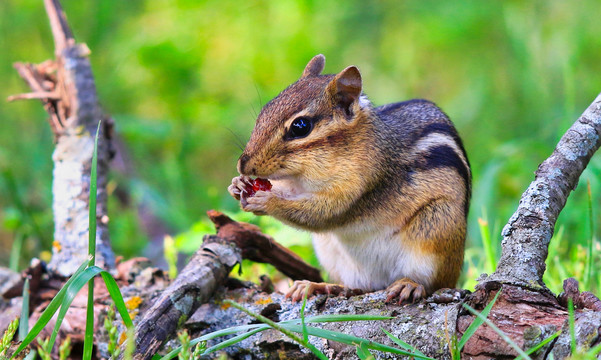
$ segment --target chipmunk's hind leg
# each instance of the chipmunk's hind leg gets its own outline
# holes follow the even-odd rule
[[[306,292],[308,297],[319,294],[324,294],[337,296],[340,295],[347,297],[364,294],[364,291],[357,289],[352,289],[339,284],[321,283],[317,283],[305,280],[296,280],[285,296],[295,302],[302,300]]]
[[[404,278],[394,282],[386,289],[387,295],[386,303],[391,303],[394,299],[399,305],[410,300],[413,303],[420,300],[426,296],[426,291],[423,285],[419,284],[412,280],[408,278]]]

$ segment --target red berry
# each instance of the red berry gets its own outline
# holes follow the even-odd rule
[[[245,198],[246,197],[250,197],[254,196],[257,191],[270,191],[272,187],[272,184],[266,179],[256,178],[258,179],[250,180],[250,183],[247,183],[244,190],[246,194]]]
[[[266,179],[265,179],[258,178],[253,181],[253,188],[255,191],[270,191],[272,187],[272,184]]]

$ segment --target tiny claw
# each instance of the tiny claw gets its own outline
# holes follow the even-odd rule
[[[317,283],[304,280],[297,280],[293,285],[285,296],[285,298],[291,298],[292,302],[297,302],[303,299],[306,293],[308,297],[319,294],[325,294],[329,296],[335,296],[342,295],[346,297],[363,294],[363,291],[359,289],[351,289],[342,285],[325,283]]]
[[[389,303],[398,297],[397,303],[400,304],[407,302],[411,299],[411,302],[414,303],[420,300],[426,296],[426,292],[424,286],[417,283],[412,280],[407,278],[404,278],[396,281],[387,288],[387,295],[386,302]]]

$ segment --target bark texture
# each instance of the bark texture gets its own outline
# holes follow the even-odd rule
[[[522,196],[517,210],[503,229],[502,252],[496,271],[485,281],[499,281],[537,289],[546,289],[542,279],[546,267],[545,263],[548,253],[548,245],[553,234],[556,220],[564,206],[571,191],[577,186],[579,178],[592,156],[601,144],[601,93],[563,136],[552,154],[538,168],[535,179]]]
[[[109,242],[106,187],[109,163],[112,156],[111,143],[112,121],[102,111],[98,102],[94,80],[88,56],[90,52],[86,45],[76,43],[60,6],[57,0],[44,0],[55,42],[55,60],[50,60],[38,65],[17,63],[15,67],[34,93],[13,96],[8,100],[23,99],[41,99],[50,116],[50,124],[55,136],[56,147],[52,157],[54,163],[53,180],[53,208],[55,227],[52,259],[48,266],[63,276],[70,276],[87,258],[89,220],[88,216],[91,163],[94,144],[94,138],[99,121],[103,121],[98,143],[97,215],[96,264],[109,270],[115,267],[114,256]]]
[[[242,260],[238,249],[231,244],[216,237],[207,237],[201,248],[192,258],[176,279],[163,291],[160,297],[155,300],[152,306],[143,316],[136,328],[136,350],[133,358],[137,360],[151,358],[153,354],[157,352],[165,340],[173,336],[180,325],[187,320],[200,304],[207,302],[218,288],[224,284],[233,266]]]

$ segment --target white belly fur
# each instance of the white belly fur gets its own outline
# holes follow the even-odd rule
[[[407,277],[423,285],[428,289],[435,270],[435,257],[413,252],[406,242],[411,240],[404,239],[391,228],[368,229],[364,226],[349,226],[329,232],[313,233],[313,243],[318,259],[330,276],[332,281],[336,281],[350,288],[357,288],[368,291],[384,289],[397,280]]]

